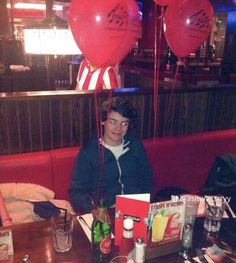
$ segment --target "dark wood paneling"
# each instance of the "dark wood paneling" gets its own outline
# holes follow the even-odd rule
[[[76,91],[58,92],[46,91],[48,92],[12,93],[0,93],[0,155],[5,154],[40,151],[83,144],[94,132],[95,124],[95,105],[94,100],[95,96],[92,92],[84,93],[77,93]],[[169,91],[161,90],[159,94],[158,113],[157,136],[181,135],[204,131],[224,129],[236,128],[236,87],[218,87],[220,88],[176,90],[172,95]],[[136,129],[136,134],[142,138],[149,138],[153,137],[154,126],[153,119],[153,90],[148,88],[144,89],[121,89],[113,91],[113,96],[123,96],[129,100],[138,110],[139,120]],[[98,106],[109,96],[109,92],[105,91],[97,94]]]

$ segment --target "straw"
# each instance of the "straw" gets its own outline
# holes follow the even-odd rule
[[[64,232],[66,230],[66,226],[67,214],[67,209],[62,208],[62,209],[65,213],[64,218]]]
[[[66,231],[66,227],[67,215],[67,209],[60,207],[56,207],[59,209],[65,212],[64,217],[64,233]],[[58,242],[56,237],[56,242],[58,247]],[[57,215],[59,214],[54,214]]]
[[[149,218],[148,227],[148,239],[150,239],[151,231],[153,220],[154,215],[152,212]]]
[[[62,209],[65,213],[64,218],[64,222],[66,225],[67,215],[67,209]]]
[[[59,207],[56,208],[60,208],[58,209],[63,210],[65,212],[64,217],[64,232],[66,230],[66,226],[67,216],[67,209]]]
[[[206,198],[205,200],[206,204],[207,204],[208,208],[209,209],[211,214],[214,215],[216,214],[216,211],[213,209],[212,208],[208,202]],[[214,200],[215,200],[215,199],[214,198]]]
[[[212,208],[208,202],[206,198],[205,201],[212,216],[215,216],[217,212],[217,210],[213,209]],[[216,206],[216,202],[215,198],[213,198],[214,202],[215,207]],[[212,223],[215,227],[217,223],[214,221]]]
[[[214,207],[215,206],[217,206],[215,196],[213,196]]]

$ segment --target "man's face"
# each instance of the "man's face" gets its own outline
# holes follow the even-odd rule
[[[121,144],[122,142],[122,138],[126,135],[129,125],[129,119],[125,117],[124,117],[118,113],[113,111],[112,111],[107,115],[107,119],[104,123],[104,138],[103,138],[105,143],[111,146],[117,146]]]

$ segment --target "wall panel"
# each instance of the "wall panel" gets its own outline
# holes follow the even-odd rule
[[[74,146],[84,144],[94,131],[96,122],[94,94],[92,92],[80,93],[73,91],[58,92],[49,91],[45,92],[15,93],[0,93],[0,155],[6,154],[48,150],[57,148]],[[236,128],[236,87],[217,87],[219,88],[188,90],[177,90],[172,94],[164,89],[159,92],[157,134],[157,136],[167,136],[188,134],[198,132],[212,130]],[[126,89],[114,90],[112,96],[123,96],[129,100],[137,109],[139,118],[136,129],[137,136],[144,138],[152,138],[154,129],[153,112],[153,89]],[[102,102],[111,95],[107,90],[97,94],[99,108]]]

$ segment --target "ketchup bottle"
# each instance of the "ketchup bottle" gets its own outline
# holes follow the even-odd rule
[[[134,224],[132,219],[128,218],[124,220],[123,225],[123,232],[122,237],[119,248],[119,255],[126,256],[133,250],[135,245],[133,237],[133,226]]]

